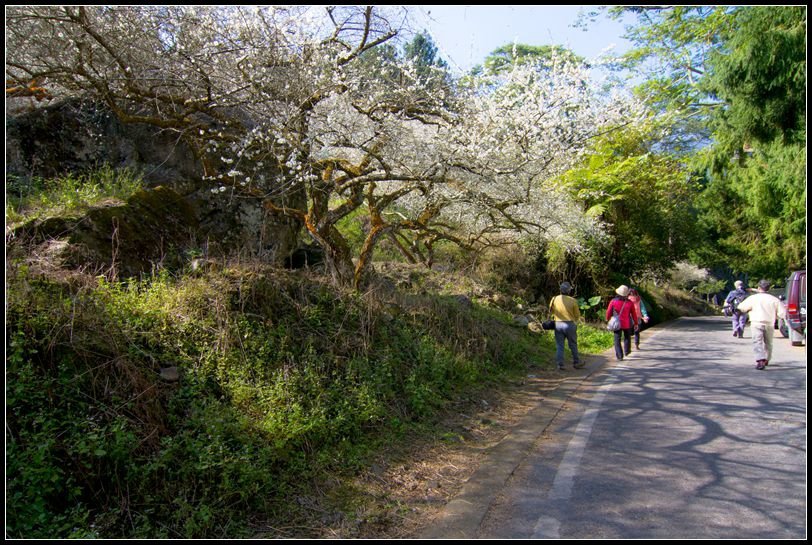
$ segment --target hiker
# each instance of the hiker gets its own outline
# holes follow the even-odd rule
[[[763,279],[758,282],[758,292],[742,301],[738,306],[741,312],[750,314],[750,325],[753,349],[756,360],[756,369],[761,370],[766,368],[772,355],[774,327],[775,321],[779,318],[785,318],[786,311],[782,302],[778,298],[766,292],[770,289],[770,281]]]
[[[640,334],[641,321],[647,324],[649,320],[649,318],[644,302],[635,288],[630,288],[628,298],[634,305],[637,318],[634,327],[634,337],[635,349],[639,350]]]
[[[614,344],[616,356],[618,360],[623,360],[625,355],[631,354],[631,338],[633,334],[634,325],[637,320],[634,305],[628,298],[630,291],[627,286],[621,285],[614,292],[618,295],[611,300],[607,308],[606,319],[609,321],[615,313],[619,320],[619,329],[613,330],[614,336]],[[623,346],[621,346],[621,337],[623,337]]]
[[[733,336],[742,338],[747,320],[747,313],[739,310],[738,305],[747,298],[748,295],[741,280],[734,281],[734,289],[728,295],[725,300],[725,305],[728,309],[732,318]]]
[[[570,296],[572,285],[568,282],[563,282],[560,286],[561,294],[553,297],[550,303],[550,313],[555,322],[556,362],[559,370],[564,370],[564,344],[566,339],[573,359],[573,368],[578,369],[583,368],[584,364],[580,362],[577,343],[577,323],[581,316],[577,300]]]

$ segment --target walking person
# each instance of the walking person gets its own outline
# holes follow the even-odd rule
[[[766,368],[772,355],[773,345],[774,325],[776,320],[785,318],[786,311],[782,302],[777,298],[767,292],[771,285],[769,281],[763,279],[758,282],[758,292],[739,303],[738,308],[745,313],[749,313],[753,349],[756,361],[756,369],[761,370]]]
[[[637,320],[634,304],[628,298],[630,291],[627,286],[622,285],[615,290],[617,296],[611,300],[607,308],[606,315],[607,322],[616,312],[620,322],[620,329],[614,331],[614,345],[616,356],[618,360],[623,360],[625,355],[631,354],[631,340],[633,333],[634,325]]]
[[[635,288],[630,288],[628,298],[634,305],[637,318],[634,327],[634,337],[635,349],[639,350],[640,334],[641,321],[648,324],[649,318],[644,302]]]
[[[550,312],[555,322],[556,362],[559,370],[564,370],[564,363],[565,339],[569,347],[573,360],[573,367],[578,370],[585,365],[580,362],[577,341],[577,324],[581,316],[577,300],[570,296],[573,286],[568,282],[563,282],[560,286],[560,295],[554,296],[550,303]]]
[[[729,307],[732,318],[733,336],[742,338],[747,320],[747,313],[739,310],[739,304],[746,299],[748,295],[741,280],[734,281],[734,288],[728,295],[725,300],[725,307]]]

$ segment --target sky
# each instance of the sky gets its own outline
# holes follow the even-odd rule
[[[555,44],[569,47],[577,54],[588,59],[595,58],[611,45],[615,46],[613,52],[618,55],[630,48],[630,42],[621,38],[624,31],[622,23],[604,17],[587,25],[588,31],[573,27],[580,11],[586,12],[595,9],[596,5],[571,6],[513,5],[416,5],[417,26],[428,30],[439,50],[439,55],[451,65],[451,69],[461,74],[482,63],[487,55],[498,47],[515,41],[530,45],[542,45]]]

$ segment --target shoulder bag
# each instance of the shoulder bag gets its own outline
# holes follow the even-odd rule
[[[555,328],[555,320],[552,316],[549,320],[542,321],[541,325],[543,330],[554,330]],[[556,295],[551,302],[551,306],[553,304],[557,296]]]
[[[607,329],[610,331],[618,331],[621,329],[621,325],[619,317],[618,312],[613,310],[613,315],[609,320],[607,324]],[[625,306],[626,302],[625,301],[621,307],[620,313],[622,312]]]

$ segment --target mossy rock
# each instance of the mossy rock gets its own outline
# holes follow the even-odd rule
[[[191,249],[197,256],[203,250],[208,256],[253,255],[270,264],[282,266],[295,247],[300,226],[283,218],[261,216],[261,202],[249,199],[237,199],[230,203],[197,198],[204,191],[184,196],[165,186],[137,191],[126,202],[114,201],[90,209],[82,215],[57,216],[34,220],[14,229],[6,238],[15,255],[37,256],[41,264],[49,267],[77,269],[93,274],[103,274],[121,279],[150,273],[159,269],[177,270],[190,264]]]
[[[179,193],[165,187],[137,191],[125,202],[116,201],[92,208],[81,216],[57,216],[31,221],[15,229],[7,239],[10,251],[17,255],[20,251],[52,261],[51,266],[78,269],[97,274],[113,274],[120,278],[136,276],[161,268],[175,269],[185,263],[185,251],[190,245],[200,225],[192,207]],[[45,247],[59,251],[40,251]]]
[[[159,268],[176,268],[183,264],[183,251],[190,245],[192,238],[198,227],[197,219],[192,208],[183,197],[167,187],[158,187],[153,189],[140,191],[132,195],[124,205],[108,206],[91,209],[77,225],[69,237],[71,248],[67,264],[71,266],[93,266],[113,270],[121,277],[135,276]]]

